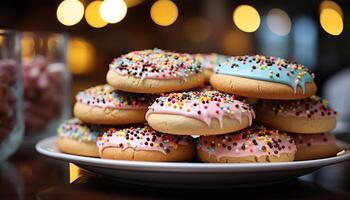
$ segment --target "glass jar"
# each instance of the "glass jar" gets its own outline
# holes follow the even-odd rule
[[[4,160],[12,154],[19,146],[21,142],[24,130],[24,124],[22,108],[22,88],[20,64],[20,34],[14,31],[4,30],[0,30],[0,161]]]
[[[24,143],[34,143],[43,138],[56,134],[56,129],[62,121],[70,116],[70,74],[67,67],[66,60],[67,37],[63,34],[51,33],[24,32],[22,35],[22,68],[24,92],[25,133]]]

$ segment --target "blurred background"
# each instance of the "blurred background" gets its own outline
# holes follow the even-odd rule
[[[1,1],[0,12],[0,27],[25,31],[56,32],[69,34],[68,55],[69,70],[74,74],[75,84],[88,84],[103,83],[109,64],[113,58],[133,50],[157,47],[170,50],[193,53],[202,52],[214,52],[231,55],[253,54],[258,53],[283,57],[295,60],[311,68],[317,75],[316,81],[321,89],[326,80],[334,74],[347,67],[350,59],[350,54],[347,48],[350,44],[349,31],[349,14],[350,4],[346,1],[282,1],[274,0],[270,1],[246,0],[158,0],[106,0],[104,9],[100,9],[102,1],[84,0],[11,0]],[[30,53],[31,41],[24,38],[22,42],[23,51]]]
[[[346,122],[350,121],[350,109],[347,103],[350,99],[348,89],[350,78],[350,54],[347,48],[350,44],[349,31],[349,18],[350,3],[346,1],[318,1],[314,0],[304,1],[283,1],[273,0],[269,1],[247,0],[109,0],[100,1],[87,0],[11,0],[1,1],[0,12],[0,29],[12,29],[31,32],[31,34],[23,34],[21,39],[22,51],[22,60],[33,58],[33,54],[38,54],[36,45],[47,45],[49,49],[58,36],[50,33],[63,33],[64,38],[69,38],[65,47],[67,66],[73,77],[71,96],[72,102],[77,91],[96,84],[105,83],[105,75],[112,59],[130,51],[157,47],[163,49],[192,53],[209,53],[214,52],[227,55],[262,54],[287,58],[305,65],[315,72],[320,94],[332,100],[334,106],[340,111],[338,116]],[[49,34],[36,40],[34,36]]]

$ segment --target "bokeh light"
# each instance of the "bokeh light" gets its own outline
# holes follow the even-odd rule
[[[241,30],[245,32],[253,32],[257,30],[259,28],[260,24],[260,16],[258,12],[254,7],[247,5],[240,5],[234,10],[233,15],[233,20],[235,25]]]
[[[34,56],[35,52],[35,43],[34,38],[29,36],[23,35],[22,35],[21,39],[21,43],[22,59],[25,61],[30,59]]]
[[[82,38],[71,38],[71,39],[68,43],[68,63],[70,71],[74,74],[85,74],[90,72],[93,70],[95,62],[95,50],[92,44],[90,43],[86,40]]]
[[[122,0],[104,0],[101,5],[100,8],[100,14],[103,20],[104,20],[109,23],[117,23],[124,19],[127,13],[127,7],[126,3]]]
[[[99,11],[100,7],[102,3],[102,1],[92,1],[87,7],[85,11],[85,18],[88,24],[93,27],[96,28],[101,28],[107,25],[108,23],[102,19],[102,18]]]
[[[336,10],[329,8],[324,8],[326,9],[322,9],[320,15],[320,22],[322,27],[325,31],[331,35],[332,35],[336,36],[341,34],[343,30],[343,20],[341,16]]]
[[[225,54],[232,55],[242,55],[251,53],[253,48],[252,40],[251,35],[241,31],[237,30],[232,30],[234,31],[229,31],[225,33],[222,39],[221,43],[223,48],[225,52]]]
[[[291,28],[291,21],[287,13],[284,11],[280,9],[272,9],[268,12],[267,17],[267,25],[271,31],[272,32],[277,35],[281,36],[285,36],[286,35],[290,32]]]
[[[128,8],[130,8],[138,5],[142,3],[143,2],[145,1],[143,0],[124,0],[124,1],[127,5]]]
[[[84,7],[82,3],[78,0],[63,0],[59,5],[56,12],[57,18],[62,25],[70,26],[74,25],[80,22],[84,15]]]
[[[187,39],[192,42],[199,43],[204,42],[210,37],[211,31],[211,27],[209,22],[203,18],[199,17],[193,17],[189,19],[184,23],[184,34],[186,38]]]
[[[178,9],[175,3],[169,0],[158,0],[153,4],[151,8],[150,13],[152,19],[157,25],[164,26],[168,26],[174,23],[176,20],[178,16]]]
[[[320,5],[320,11],[322,11],[324,9],[329,8],[335,10],[343,19],[343,12],[341,8],[336,2],[329,0],[324,0],[326,1],[322,1]]]

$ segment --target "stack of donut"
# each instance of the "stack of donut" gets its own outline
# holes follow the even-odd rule
[[[191,54],[171,52],[158,49],[134,51],[114,59],[107,74],[107,84],[93,87],[77,93],[74,109],[74,118],[66,121],[59,127],[57,143],[61,152],[85,156],[99,157],[107,159],[166,162],[177,161],[192,161],[196,157],[203,162],[240,163],[245,162],[285,162],[321,158],[336,155],[335,138],[329,133],[335,126],[335,112],[328,106],[327,102],[314,95],[317,91],[312,75],[304,66],[278,58],[261,56],[245,56],[231,57],[214,54]],[[209,82],[212,87],[205,84]]]

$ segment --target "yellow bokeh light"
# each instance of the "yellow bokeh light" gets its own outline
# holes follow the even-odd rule
[[[343,20],[340,14],[335,10],[328,8],[326,8],[321,10],[320,18],[320,22],[323,29],[328,33],[336,36],[341,34],[343,30]]]
[[[84,14],[84,7],[82,3],[78,0],[63,0],[59,5],[56,12],[57,18],[63,25],[70,26],[77,24],[83,18]]]
[[[30,59],[34,56],[35,52],[35,42],[33,37],[29,36],[27,36],[23,35],[21,39],[22,53],[22,59],[25,61]]]
[[[122,0],[104,0],[101,5],[100,8],[100,14],[103,20],[104,20],[109,23],[117,23],[124,19],[127,13],[127,7],[126,3]]]
[[[281,36],[285,36],[286,35],[290,32],[291,28],[291,21],[287,13],[284,11],[280,9],[272,9],[268,12],[267,17],[267,25],[271,31],[272,32],[277,35]]]
[[[235,31],[229,31],[225,33],[222,39],[221,43],[224,50],[226,54],[231,55],[242,55],[251,53],[253,48],[252,39],[251,35],[244,32],[237,30],[233,30]]]
[[[338,13],[343,19],[343,12],[341,8],[336,2],[330,0],[326,0],[322,2],[321,1],[320,7],[320,11],[322,11],[324,9],[329,8],[334,10],[338,12]]]
[[[95,50],[94,48],[89,42],[82,38],[72,38],[68,43],[68,63],[70,70],[73,74],[85,74],[90,72],[93,70],[95,62]]]
[[[102,1],[92,1],[87,7],[85,11],[85,18],[88,24],[93,27],[96,28],[101,28],[107,25],[108,23],[102,19],[101,15],[99,10],[102,3]]]
[[[145,1],[143,0],[124,0],[127,5],[128,8],[130,8],[140,4]]]
[[[175,3],[169,0],[158,0],[153,4],[151,8],[150,13],[152,19],[157,25],[164,26],[168,26],[174,23],[176,20],[178,16],[178,9]]]
[[[254,7],[247,5],[240,5],[234,10],[233,15],[233,20],[235,25],[241,30],[245,32],[253,32],[257,30],[259,28],[260,24],[260,16],[256,9]]]
[[[198,43],[206,41],[209,37],[211,33],[210,23],[206,20],[204,18],[198,17],[193,17],[191,18],[185,22],[184,27],[184,34],[185,36],[189,41]]]

